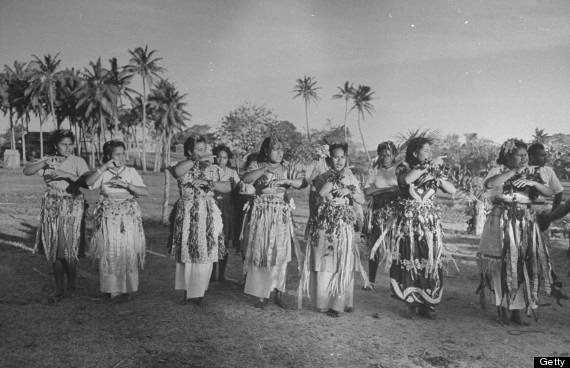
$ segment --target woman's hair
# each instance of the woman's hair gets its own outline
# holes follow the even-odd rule
[[[103,163],[105,163],[111,160],[111,157],[115,148],[120,147],[121,147],[125,150],[126,150],[126,146],[125,145],[122,141],[118,140],[110,140],[112,141],[107,141],[103,146]]]
[[[378,155],[373,161],[373,167],[379,167],[381,164],[379,157],[382,151],[386,150],[392,153],[393,158],[392,159],[392,163],[396,160],[397,149],[395,145],[392,141],[386,141],[381,143],[377,146],[377,155]]]
[[[257,162],[266,162],[275,146],[280,145],[282,144],[280,142],[277,138],[273,137],[268,137],[266,138],[265,138],[261,145],[260,150],[257,157]]]
[[[72,141],[72,143],[75,143],[75,139],[74,134],[70,131],[72,130],[57,130],[52,133],[52,134],[50,138],[50,142],[53,147],[57,150],[56,146],[64,139],[69,137]]]
[[[247,168],[251,165],[252,162],[257,161],[258,153],[259,152],[255,152],[247,154],[246,159],[246,161],[244,167]]]
[[[505,165],[507,161],[507,157],[513,153],[520,148],[527,149],[527,145],[521,140],[515,138],[511,138],[506,141],[502,144],[500,149],[499,156],[496,161],[498,165]]]
[[[227,153],[228,159],[232,159],[233,158],[233,154],[230,149],[230,148],[223,144],[217,146],[212,149],[212,153],[216,156],[218,155],[218,153],[223,151]]]
[[[198,136],[194,137],[188,137],[184,143],[184,153],[185,157],[189,158],[193,156],[193,154],[194,148],[197,143],[205,143],[206,145],[206,141],[205,137],[201,136]]]
[[[384,150],[386,150],[390,151],[393,155],[395,158],[397,150],[397,149],[395,145],[392,141],[387,141],[380,143],[377,147],[377,154],[380,155],[380,152]]]
[[[417,152],[426,144],[432,144],[431,140],[425,137],[417,137],[410,140],[407,146],[405,160],[410,166],[415,165],[419,163],[418,159],[413,154]]]
[[[533,156],[537,154],[538,151],[545,150],[545,148],[543,144],[539,143],[534,143],[530,145],[527,150],[529,156]]]
[[[347,156],[348,152],[348,143],[335,143],[329,145],[329,156],[333,156],[332,155],[335,150],[340,148],[341,149],[344,151],[345,156]]]

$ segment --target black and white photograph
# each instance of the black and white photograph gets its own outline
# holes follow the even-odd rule
[[[373,368],[562,367],[570,363],[570,4],[567,0],[97,0],[0,0],[0,367],[40,367],[354,367]]]

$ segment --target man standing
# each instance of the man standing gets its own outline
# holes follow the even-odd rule
[[[529,166],[538,166],[542,177],[545,181],[545,182],[553,192],[554,196],[551,211],[555,209],[560,205],[562,198],[564,189],[552,168],[545,165],[548,160],[548,156],[543,145],[539,143],[534,143],[528,148],[529,162]]]

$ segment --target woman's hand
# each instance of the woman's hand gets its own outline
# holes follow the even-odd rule
[[[196,179],[191,182],[193,187],[199,188],[203,188],[208,186],[208,181],[203,179]]]
[[[50,169],[56,169],[60,166],[62,161],[57,157],[51,156],[49,158],[45,160],[45,166]]]
[[[344,197],[352,193],[351,192],[348,188],[338,188],[340,189],[335,189],[331,191],[335,196],[340,197]]]
[[[535,187],[537,183],[537,182],[521,178],[516,180],[512,183],[514,187],[521,188],[523,188],[529,186]]]
[[[431,161],[431,165],[434,166],[440,166],[444,164],[443,158],[445,158],[448,156],[439,156],[437,157]]]
[[[112,178],[107,184],[110,186],[115,188],[119,188],[128,189],[128,188],[130,184],[124,181],[117,178]]]

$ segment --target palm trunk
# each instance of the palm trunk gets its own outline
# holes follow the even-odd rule
[[[40,128],[39,126],[40,132],[40,159],[43,159],[44,152],[43,145],[43,126],[42,128],[43,123],[43,119],[41,110],[41,106],[40,109],[40,113],[39,111],[40,119]]]
[[[26,142],[25,144],[26,134],[25,123],[23,118],[21,118],[22,128],[21,136],[22,138],[22,161],[24,165],[27,165],[26,152]]]
[[[75,131],[75,136],[78,141],[76,147],[76,154],[79,158],[81,155],[81,138],[78,131],[78,125],[75,121],[74,119],[70,119],[70,129],[72,124]]]
[[[11,150],[16,150],[16,145],[15,134],[13,118],[13,111],[11,107],[9,110],[10,127],[11,139]]]
[[[170,162],[170,145],[171,137],[169,133],[166,146],[165,147],[165,156],[164,165],[165,171],[164,169],[165,180],[163,202],[162,217],[163,223],[167,224],[169,219],[168,207],[169,205],[170,183],[170,173],[168,169]]]
[[[142,164],[143,168],[142,169],[143,173],[147,173],[146,162],[146,128],[146,87],[145,80],[143,77],[143,94],[142,98],[143,118],[143,128],[142,141],[143,146],[142,147]]]
[[[344,132],[345,142],[348,142],[347,131],[346,124],[347,120],[348,108],[348,100],[345,100],[345,110],[344,127]]]
[[[101,144],[102,140],[102,136],[104,139],[104,134],[103,119],[102,110],[100,106],[99,109],[99,137],[98,148],[100,152],[102,149]]]
[[[364,139],[361,128],[360,119],[360,115],[358,115],[358,126],[360,135],[362,140],[363,146],[368,158],[370,167],[372,166],[372,160],[370,155],[366,147]]]
[[[90,166],[91,168],[95,168],[95,151],[94,134],[91,134],[90,151]]]
[[[309,129],[308,114],[308,105],[306,100],[305,103],[305,110],[306,120],[307,132],[308,140],[310,143],[310,133]]]

